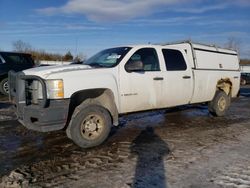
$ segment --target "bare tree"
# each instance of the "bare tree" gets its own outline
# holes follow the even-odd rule
[[[239,54],[240,52],[240,44],[241,44],[240,40],[235,37],[229,37],[227,43],[226,41],[225,47],[231,49],[238,51]]]
[[[32,48],[30,44],[22,41],[23,40],[17,40],[19,41],[14,41],[12,45],[13,45],[13,50],[19,52],[28,52],[32,51]]]
[[[87,57],[85,57],[87,56],[82,53],[79,53],[75,56],[74,61],[75,62],[81,62],[85,61]]]
[[[73,60],[73,56],[69,50],[64,56],[63,59],[65,61],[72,61]]]
[[[73,56],[69,50],[65,55],[64,55],[57,53],[51,53],[41,49],[37,49],[33,48],[30,44],[21,40],[17,40],[12,43],[13,47],[13,50],[17,52],[22,52],[31,54],[34,60],[38,61],[42,60],[53,61],[63,61],[61,60],[68,61],[72,61],[74,57]],[[77,58],[77,61],[81,61],[85,60],[86,56],[83,55],[83,53],[79,53],[76,58]]]

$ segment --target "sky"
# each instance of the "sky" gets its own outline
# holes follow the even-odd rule
[[[69,50],[73,55],[81,53],[89,57],[100,50],[107,48],[132,44],[164,43],[177,41],[188,40],[209,44],[214,44],[225,47],[230,39],[234,39],[240,48],[240,54],[241,58],[250,58],[250,0],[39,0],[0,0],[0,50],[10,51],[13,50],[13,42],[19,40],[29,43],[33,48],[46,50],[48,52],[65,54]]]

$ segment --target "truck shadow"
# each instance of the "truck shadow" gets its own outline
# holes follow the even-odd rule
[[[167,183],[165,173],[164,161],[164,157],[169,154],[170,151],[167,144],[157,135],[155,133],[153,127],[148,127],[140,133],[135,139],[132,143],[131,148],[131,153],[137,156],[137,162],[136,167],[135,174],[132,186],[133,188],[148,187],[156,187],[167,188]]]

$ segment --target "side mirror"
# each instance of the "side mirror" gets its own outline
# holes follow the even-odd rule
[[[128,62],[125,66],[125,70],[128,72],[129,72],[144,71],[143,64],[141,61],[132,61]]]

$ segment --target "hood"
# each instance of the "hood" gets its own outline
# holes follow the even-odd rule
[[[54,73],[65,72],[76,70],[79,70],[92,69],[92,67],[88,65],[85,65],[78,64],[74,65],[62,65],[48,66],[44,66],[28,69],[23,71],[25,75],[34,75],[39,76],[43,78],[47,77],[49,75]]]

